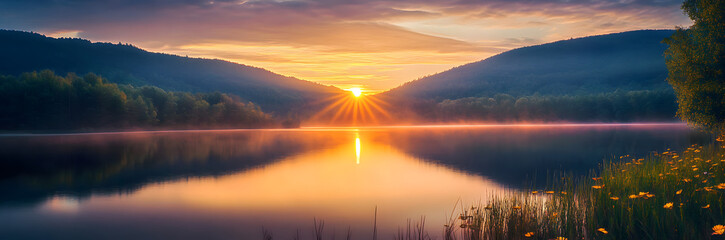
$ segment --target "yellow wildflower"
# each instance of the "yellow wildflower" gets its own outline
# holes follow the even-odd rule
[[[608,234],[608,230],[607,232],[606,229],[602,228],[600,228],[596,230],[604,234]]]
[[[591,187],[594,189],[600,189],[604,187],[604,185],[595,185]]]
[[[704,209],[708,209],[710,206],[710,204],[706,204],[708,205],[701,207]]]
[[[677,192],[676,190],[676,195],[678,195],[682,193],[682,190],[678,190]]]
[[[725,183],[721,183],[716,186],[718,189],[725,189]]]
[[[639,197],[636,195],[630,195],[629,198],[631,199],[635,199]]]
[[[615,200],[615,201],[620,199],[618,198],[620,197],[610,197],[610,199]]]
[[[721,225],[717,225],[712,228],[713,232],[712,235],[723,235],[725,232],[725,226]]]
[[[527,234],[526,232],[524,236],[527,237],[533,237],[534,236],[534,232],[528,232]]]
[[[548,194],[552,194],[555,192],[553,191],[547,191],[544,193]]]
[[[672,209],[673,205],[673,203],[671,202],[667,203],[663,206],[665,209]]]

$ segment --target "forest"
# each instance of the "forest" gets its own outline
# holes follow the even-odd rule
[[[129,44],[96,42],[75,38],[54,38],[35,33],[0,29],[0,75],[19,75],[23,73],[47,69],[64,76],[68,73],[83,75],[87,73],[94,73],[102,76],[111,83],[139,86],[152,85],[168,91],[201,92],[212,92],[219,91],[235,95],[258,105],[268,113],[280,113],[298,110],[300,104],[306,104],[341,93],[340,89],[274,73],[264,69],[216,59],[197,58],[160,53],[149,52]]]
[[[671,122],[679,121],[676,117],[677,105],[674,93],[670,90],[644,90],[642,91],[617,91],[606,93],[579,95],[565,95],[561,96],[545,95],[535,95],[516,98],[507,94],[497,94],[492,97],[471,97],[455,99],[448,99],[438,102],[431,100],[412,102],[397,102],[393,104],[402,108],[406,108],[419,118],[426,119],[423,121],[432,122],[436,121],[445,122],[465,121],[470,122],[480,121],[487,122],[551,122],[560,121],[583,122],[644,122],[648,121]]]
[[[663,54],[667,46],[662,43],[663,39],[673,34],[672,30],[640,30],[579,38],[519,48],[507,51],[480,61],[459,66],[443,72],[428,76],[409,82],[382,94],[393,98],[428,99],[439,101],[472,97],[492,97],[498,94],[507,94],[517,98],[536,95],[549,96],[580,95],[588,95],[621,91],[667,90],[672,91],[672,87],[665,81],[668,74]]]
[[[299,126],[301,121],[314,122],[314,116],[328,106],[328,99],[347,94],[340,89],[280,75],[261,69],[219,60],[194,58],[148,52],[127,44],[95,43],[83,39],[53,38],[34,33],[0,30],[0,52],[7,53],[0,61],[0,93],[0,100],[9,103],[0,108],[0,131],[40,130],[159,129],[292,127]],[[677,103],[673,89],[665,80],[668,74],[663,54],[667,46],[661,40],[675,32],[670,30],[641,30],[566,40],[510,50],[478,62],[467,64],[404,84],[397,88],[369,97],[382,100],[385,112],[396,113],[389,116],[378,116],[380,124],[479,122],[608,122],[676,121]],[[332,123],[350,124],[344,120]],[[329,119],[316,120],[328,124]],[[42,69],[49,70],[29,73]]]
[[[207,93],[172,92],[151,86],[137,86],[112,84],[100,76],[90,73],[81,77],[71,73],[64,77],[60,76],[49,70],[45,70],[38,72],[24,73],[18,76],[0,76],[0,100],[5,103],[0,109],[0,130],[106,130],[136,128],[175,129],[184,128],[237,128],[268,127],[277,124],[270,115],[265,113],[255,104],[241,101],[238,97],[217,92]]]

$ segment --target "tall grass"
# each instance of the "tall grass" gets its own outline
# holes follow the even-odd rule
[[[724,239],[713,227],[725,224],[725,206],[723,202],[725,191],[725,148],[716,144],[705,146],[692,146],[681,152],[669,151],[651,154],[643,158],[623,156],[602,165],[598,171],[592,171],[587,177],[565,176],[555,177],[547,189],[495,196],[489,202],[463,209],[458,217],[449,221],[444,230],[444,239],[665,239]]]

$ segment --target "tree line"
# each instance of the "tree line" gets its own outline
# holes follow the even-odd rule
[[[272,126],[275,122],[270,115],[266,114],[256,105],[250,102],[243,102],[239,98],[218,92],[206,93],[173,92],[150,86],[137,87],[110,83],[100,76],[90,73],[82,77],[72,74],[62,77],[49,70],[38,72],[24,73],[18,76],[0,76],[0,99],[4,104],[0,106],[0,130],[55,130],[80,129],[160,128],[242,128]]]
[[[506,94],[498,94],[492,97],[472,97],[456,99],[446,99],[432,106],[424,104],[417,106],[423,116],[443,121],[460,120],[493,121],[499,122],[516,121],[567,121],[590,122],[624,122],[647,121],[676,121],[677,102],[673,92],[668,90],[653,91],[649,90],[642,91],[618,91],[607,93],[565,96],[526,96],[517,98]]]

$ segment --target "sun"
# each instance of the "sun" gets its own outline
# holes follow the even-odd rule
[[[351,88],[347,90],[353,93],[352,94],[356,97],[360,97],[362,94],[362,89],[360,88]]]
[[[339,123],[349,123],[353,125],[360,124],[375,124],[384,121],[392,120],[392,117],[386,109],[391,105],[376,95],[365,95],[371,92],[363,87],[358,87],[346,88],[343,91],[320,102],[320,104],[326,104],[324,108],[311,117],[312,121],[318,121],[329,118],[330,124]]]

